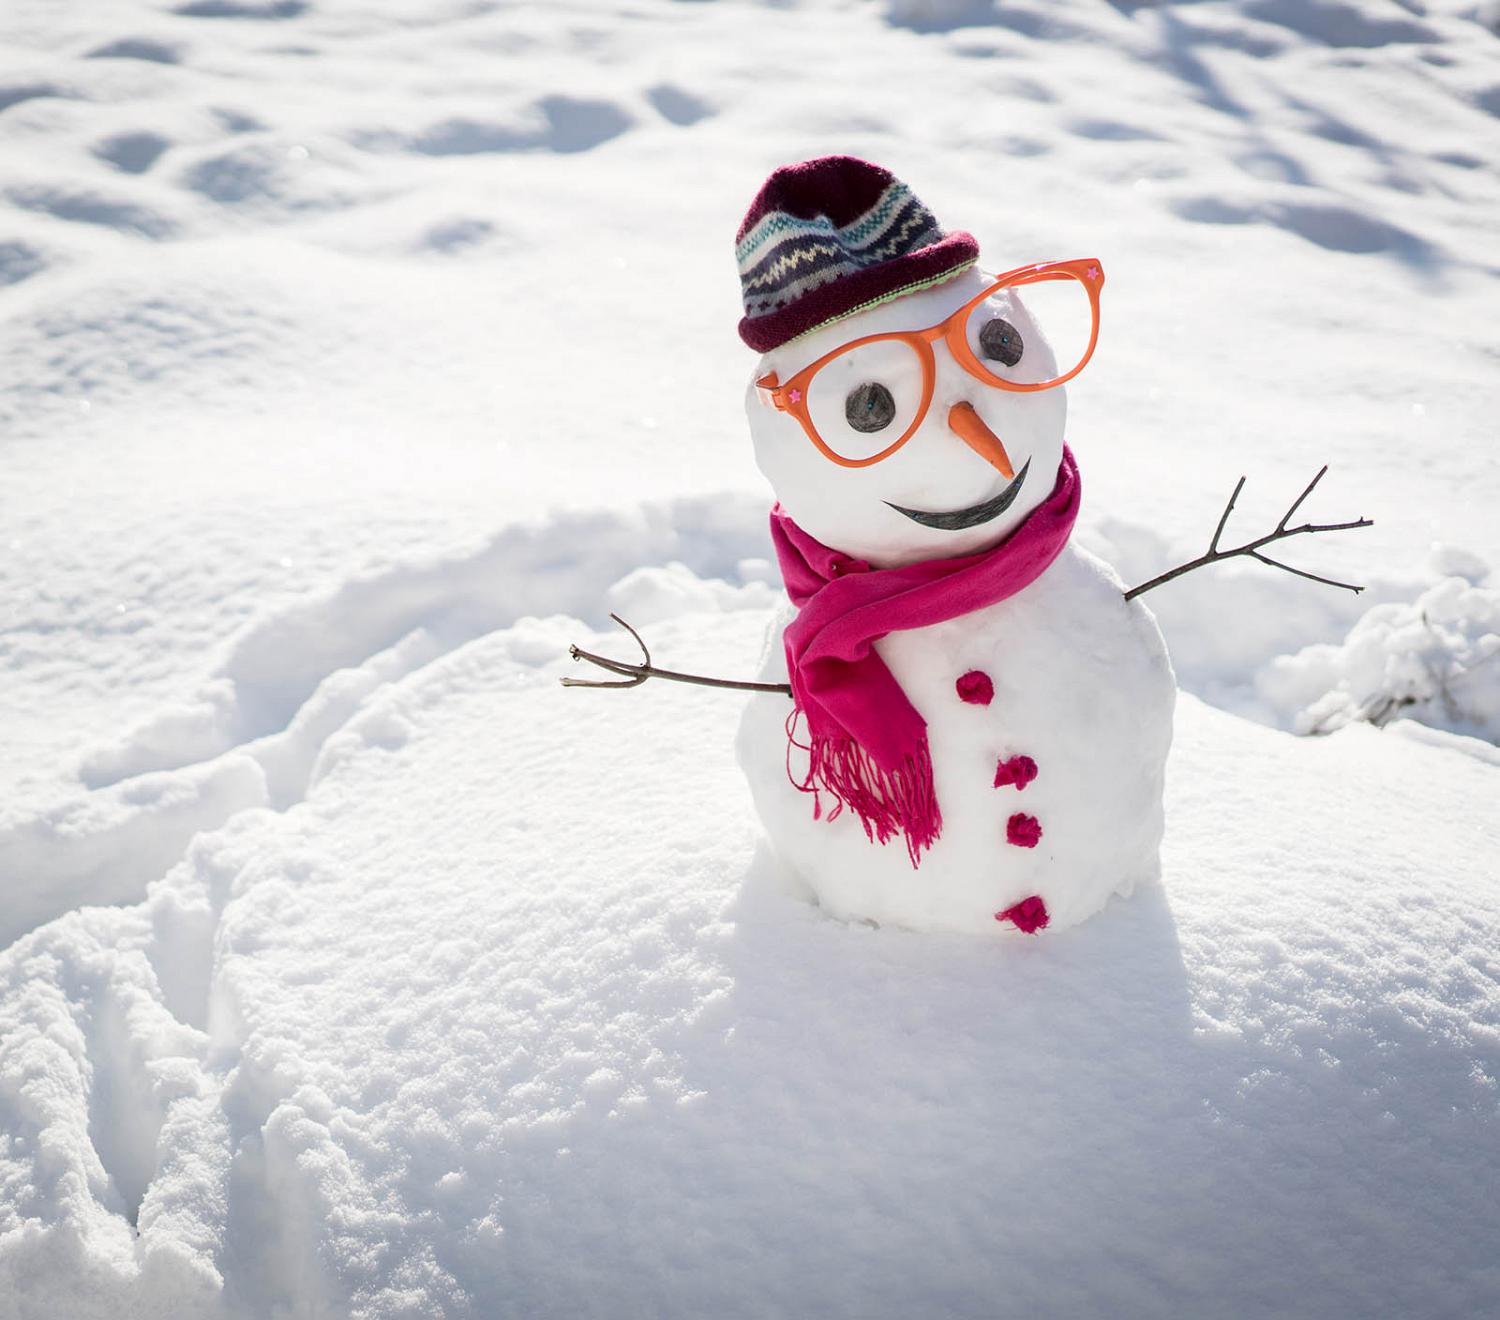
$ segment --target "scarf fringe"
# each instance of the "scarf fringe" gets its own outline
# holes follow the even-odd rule
[[[835,801],[827,819],[834,820],[846,806],[858,816],[868,839],[883,844],[901,833],[913,868],[919,868],[922,852],[933,844],[941,833],[942,819],[935,793],[930,752],[925,731],[916,747],[892,770],[881,769],[858,743],[851,739],[829,739],[811,735],[809,744],[797,743],[793,732],[799,712],[795,710],[788,722],[788,777],[797,789],[814,795],[814,819],[822,817],[821,793],[826,792]],[[790,765],[790,748],[794,746],[809,753],[807,774],[799,782]]]
[[[998,544],[974,554],[883,569],[843,556],[801,529],[779,504],[771,512],[771,538],[787,591],[799,613],[785,628],[783,640],[795,708],[788,722],[787,774],[792,785],[814,796],[813,818],[823,818],[822,791],[833,799],[830,820],[847,805],[859,816],[869,840],[883,844],[901,832],[914,868],[941,830],[925,723],[874,646],[891,632],[919,629],[980,610],[1017,594],[1047,570],[1065,546],[1077,516],[1080,489],[1076,463],[1065,444],[1052,492]],[[805,716],[809,742],[798,742],[793,725]],[[873,745],[881,751],[878,765],[865,749]],[[802,752],[808,755],[806,772],[800,773]]]

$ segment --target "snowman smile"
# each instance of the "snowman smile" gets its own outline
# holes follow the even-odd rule
[[[1029,469],[1029,458],[1013,481],[997,495],[986,501],[958,510],[943,512],[930,512],[911,509],[886,502],[891,508],[924,526],[942,530],[961,530],[976,526],[997,517],[1010,507],[1019,493]]]

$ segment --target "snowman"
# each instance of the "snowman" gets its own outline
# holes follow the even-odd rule
[[[1096,259],[1038,262],[994,272],[981,267],[972,235],[945,231],[906,185],[873,163],[834,155],[775,170],[750,205],[735,247],[746,308],[739,334],[761,356],[745,396],[756,461],[776,494],[770,531],[789,599],[772,624],[758,682],[722,684],[756,689],[743,714],[736,750],[769,841],[782,866],[833,916],[925,931],[979,932],[1017,939],[1074,925],[1158,874],[1164,773],[1177,688],[1156,620],[1108,566],[1069,540],[1081,499],[1078,468],[1065,442],[1066,385],[1085,368],[1097,343],[1104,272]],[[1332,528],[1286,526],[1295,504],[1275,533],[1233,550],[1210,553],[1147,584],[1299,532]],[[574,651],[637,684],[649,676],[717,682]]]

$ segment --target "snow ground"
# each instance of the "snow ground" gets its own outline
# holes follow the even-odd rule
[[[0,1316],[824,1314],[1476,1314],[1500,1303],[1492,1188],[1500,1175],[1500,819],[1495,420],[1500,48],[1493,5],[1358,0],[618,4],[140,3],[10,1],[0,22],[0,347],[8,363],[0,415]],[[1104,345],[1070,396],[1089,543],[1137,581],[1200,551],[1238,474],[1250,477],[1234,527],[1268,528],[1322,461],[1333,465],[1308,512],[1377,528],[1296,547],[1290,562],[1370,584],[1359,599],[1255,567],[1199,574],[1151,593],[1185,688],[1170,773],[1164,883],[1061,938],[1010,949],[833,924],[789,895],[761,853],[731,752],[735,699],[697,691],[563,692],[567,642],[619,647],[604,618],[617,607],[679,668],[748,672],[770,607],[762,484],[749,459],[730,237],[753,188],[774,164],[840,149],[887,163],[996,264],[1093,252],[1109,270]],[[1411,721],[1307,737],[1394,695]]]

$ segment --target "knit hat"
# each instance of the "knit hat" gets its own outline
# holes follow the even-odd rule
[[[745,314],[739,325],[740,336],[749,347],[763,353],[833,321],[952,277],[976,261],[979,247],[971,234],[961,231],[946,233],[912,191],[885,169],[853,156],[827,156],[779,168],[769,176],[752,202],[736,237],[736,248]]]

